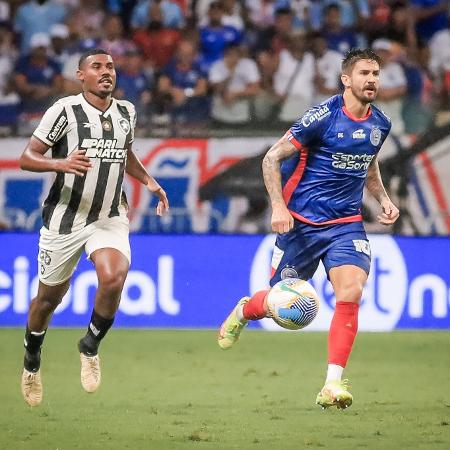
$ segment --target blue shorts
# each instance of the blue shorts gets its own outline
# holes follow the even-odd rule
[[[290,232],[277,235],[272,262],[272,271],[273,275],[270,281],[271,286],[283,279],[289,277],[299,278],[307,280],[311,278],[317,269],[320,259],[323,263],[327,274],[332,267],[344,265],[354,265],[360,267],[368,274],[370,269],[370,246],[362,222],[357,222],[319,226],[313,226],[295,220],[294,227]]]

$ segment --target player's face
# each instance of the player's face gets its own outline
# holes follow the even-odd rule
[[[83,82],[83,89],[96,95],[102,98],[105,98],[111,94],[114,89],[116,81],[116,74],[113,61],[111,55],[100,54],[88,56],[77,73],[78,78]]]
[[[351,89],[352,94],[360,101],[363,103],[372,103],[376,98],[379,87],[379,80],[380,68],[378,63],[373,60],[361,60],[356,62],[350,74],[342,74],[342,81],[345,87]]]

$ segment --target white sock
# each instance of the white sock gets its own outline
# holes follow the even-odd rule
[[[239,321],[241,322],[245,321],[243,314],[243,309],[244,305],[239,305],[237,309],[236,310],[236,315]]]
[[[328,364],[328,368],[327,373],[326,382],[334,380],[338,380],[339,381],[341,380],[344,368],[341,366],[333,364]]]

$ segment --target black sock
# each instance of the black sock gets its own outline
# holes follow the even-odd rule
[[[25,336],[24,345],[26,350],[24,360],[24,366],[26,370],[33,372],[37,372],[40,367],[40,362],[41,348],[45,337],[46,331],[38,332],[34,332],[29,329],[27,324]]]
[[[107,319],[97,314],[95,310],[93,310],[90,323],[88,327],[86,335],[80,340],[78,345],[79,351],[87,355],[92,356],[98,354],[98,347],[101,341],[108,331],[114,322],[114,318],[110,319]]]

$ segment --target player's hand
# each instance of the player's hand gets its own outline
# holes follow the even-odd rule
[[[293,228],[294,224],[294,220],[292,216],[287,208],[284,204],[277,204],[273,206],[271,222],[272,230],[277,233],[285,233],[289,231]]]
[[[58,171],[68,173],[74,174],[78,176],[83,176],[92,166],[89,157],[85,156],[86,150],[84,149],[77,149],[70,153],[65,159],[59,160]]]
[[[158,216],[161,216],[169,210],[169,203],[166,192],[165,192],[161,186],[153,180],[152,180],[147,183],[147,185],[148,189],[153,193],[159,197],[159,200],[156,208],[156,212]]]
[[[385,198],[387,199],[382,200],[381,204],[382,212],[377,218],[380,224],[387,225],[392,225],[399,217],[400,213],[398,209],[391,201],[392,200]]]

